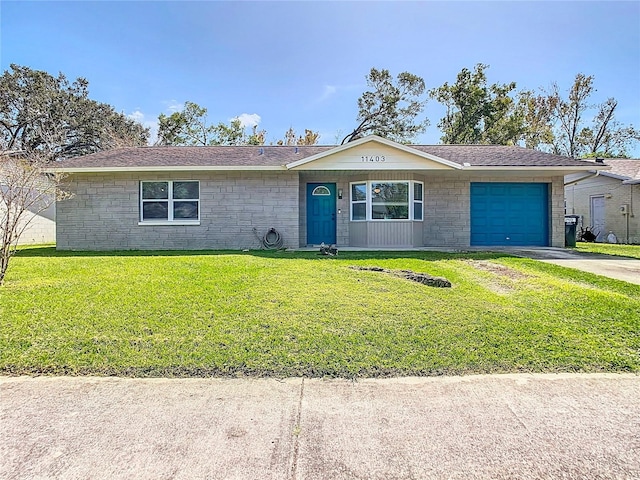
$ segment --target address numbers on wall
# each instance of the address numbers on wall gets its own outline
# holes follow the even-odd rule
[[[366,156],[361,156],[361,162],[386,162],[386,157],[383,155],[364,155]]]

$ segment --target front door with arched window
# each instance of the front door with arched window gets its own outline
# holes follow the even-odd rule
[[[309,183],[307,186],[307,244],[314,245],[318,245],[322,243],[329,244],[336,244],[336,183]]]

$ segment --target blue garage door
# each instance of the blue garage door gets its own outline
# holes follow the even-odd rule
[[[522,246],[549,246],[549,227],[548,184],[544,183],[471,183],[471,245],[478,246],[503,246],[507,245]]]

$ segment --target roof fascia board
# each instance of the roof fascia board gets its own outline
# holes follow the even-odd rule
[[[44,172],[51,173],[96,173],[119,172],[144,172],[167,171],[183,171],[187,170],[198,171],[279,171],[288,170],[286,166],[186,166],[160,166],[138,167],[50,167],[43,169]],[[546,171],[544,170],[573,172],[582,171],[594,171],[592,167],[570,166],[472,166],[463,168],[458,165],[456,169],[466,171]],[[410,170],[431,170],[429,169],[411,168]]]
[[[283,166],[201,166],[186,165],[182,166],[169,166],[127,167],[51,167],[44,169],[45,172],[52,173],[90,173],[113,172],[141,172],[164,171],[183,171],[187,170],[202,171],[282,171],[287,169]]]
[[[612,172],[602,171],[600,174],[604,176],[620,180],[632,180],[632,178],[628,176],[617,174]]]
[[[303,159],[292,162],[286,165],[287,170],[294,169],[297,167],[340,152],[371,142],[376,142],[405,152],[423,158],[457,169],[462,169],[462,166],[457,163],[453,162],[431,154],[426,153],[402,144],[374,135],[370,135],[346,144],[338,146],[334,148]]]
[[[569,172],[588,171],[593,171],[593,167],[589,166],[465,166],[463,171],[546,171],[565,171]]]

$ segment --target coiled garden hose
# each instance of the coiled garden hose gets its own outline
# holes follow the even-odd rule
[[[261,243],[262,248],[269,250],[277,250],[283,248],[283,239],[281,234],[274,228],[270,228],[267,232],[261,239],[258,235],[255,227],[253,230],[256,236]]]

